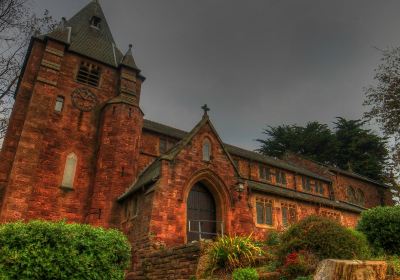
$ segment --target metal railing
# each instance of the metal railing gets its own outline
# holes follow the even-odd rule
[[[188,232],[191,233],[195,233],[199,234],[199,240],[203,239],[202,238],[202,235],[207,235],[218,236],[219,234],[223,236],[224,234],[224,223],[223,221],[209,220],[188,220]],[[215,223],[215,232],[207,232],[202,230],[202,224],[204,224],[205,223]],[[196,227],[193,225],[197,225],[197,227],[198,231],[195,231],[194,227]],[[217,226],[219,225],[219,231],[217,227]]]

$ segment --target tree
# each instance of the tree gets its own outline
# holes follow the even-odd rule
[[[303,127],[296,125],[282,125],[274,127],[270,126],[262,132],[267,135],[267,139],[257,139],[261,144],[259,151],[264,154],[277,157],[281,157],[288,151],[300,154],[308,157],[314,160],[324,163],[329,163],[336,152],[337,147],[335,138],[328,126],[317,122],[308,122],[305,127]]]
[[[383,138],[373,133],[369,130],[363,128],[365,123],[360,120],[347,120],[343,118],[338,118],[337,122],[335,122],[335,134],[338,145],[337,153],[333,163],[339,167],[346,170],[351,170],[358,173],[377,180],[382,180],[385,176],[385,168],[388,156],[388,150],[386,146],[386,139]]]
[[[29,0],[1,0],[0,3],[0,139],[3,138],[7,127],[9,114],[13,103],[13,95],[15,91],[29,41],[34,32],[46,32],[54,28],[55,24],[52,18],[45,9],[43,16],[39,17],[34,14]]]
[[[257,141],[261,143],[260,152],[267,155],[280,157],[286,153],[290,152],[302,155],[325,164],[333,165],[346,170],[350,170],[376,180],[383,180],[386,176],[386,171],[385,169],[388,155],[388,151],[386,145],[386,139],[379,136],[369,130],[364,128],[364,123],[360,120],[347,120],[343,118],[338,118],[335,124],[334,130],[330,130],[327,125],[316,122],[310,122],[304,127],[296,125],[282,125],[265,129],[263,133],[267,135],[267,139],[258,139]]]
[[[366,98],[363,104],[370,109],[363,116],[368,120],[374,120],[378,122],[386,136],[393,137],[394,141],[393,150],[393,163],[398,167],[400,164],[400,47],[396,48],[388,49],[382,51],[382,55],[381,62],[375,70],[375,74],[374,79],[377,84],[369,86],[365,90],[365,94]]]

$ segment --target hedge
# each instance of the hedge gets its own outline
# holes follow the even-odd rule
[[[320,259],[330,258],[341,259],[365,259],[370,257],[370,250],[369,245],[365,237],[362,233],[357,233],[344,227],[334,220],[318,216],[310,216],[291,226],[287,231],[282,234],[280,247],[278,252],[281,259],[285,258],[289,253],[298,252],[302,250],[312,253]]]
[[[130,246],[126,238],[121,232],[112,229],[106,230],[102,228],[79,224],[68,224],[63,222],[32,221],[27,223],[19,222],[0,225],[0,279],[124,279],[124,270],[128,268],[130,261]]]
[[[361,218],[357,226],[357,229],[365,234],[377,254],[381,253],[394,254],[400,255],[400,206],[387,207],[378,207],[362,212]]]

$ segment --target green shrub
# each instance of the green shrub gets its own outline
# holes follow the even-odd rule
[[[32,221],[28,223],[18,222],[0,225],[0,279],[124,279],[124,270],[128,268],[130,260],[130,246],[124,235],[116,230],[107,230],[86,225],[76,224],[69,224],[62,222]]]
[[[276,260],[272,260],[267,263],[267,264],[263,266],[263,270],[267,272],[272,272],[276,271],[279,265],[279,262]]]
[[[363,212],[360,220],[357,226],[357,229],[365,234],[368,240],[376,252],[384,251],[388,254],[400,254],[400,206],[394,206],[392,207],[377,207]]]
[[[233,280],[258,280],[259,278],[259,276],[257,272],[254,268],[241,268],[234,270],[234,271],[232,275]]]
[[[388,275],[399,277],[400,275],[400,257],[394,256],[392,256],[387,259],[388,269]]]
[[[296,280],[313,280],[313,276],[300,276],[295,279]]]
[[[372,257],[372,253],[370,245],[367,238],[364,233],[361,232],[350,228],[346,229],[353,235],[355,244],[355,247],[359,249],[357,255],[359,259],[368,259]]]
[[[262,251],[259,245],[255,244],[251,238],[251,236],[244,237],[236,236],[232,237],[228,236],[224,236],[217,239],[211,246],[208,252],[209,256],[210,270],[213,271],[218,268],[222,268],[231,271],[237,268],[245,267],[253,264],[257,256],[261,255]]]
[[[310,216],[291,226],[287,231],[282,234],[280,247],[278,250],[278,255],[282,261],[289,253],[298,252],[303,250],[312,253],[320,259],[330,258],[341,259],[352,259],[356,258],[363,259],[367,257],[365,253],[368,249],[368,245],[366,239],[342,226],[334,220],[318,216]]]
[[[270,231],[269,233],[268,231],[267,237],[265,243],[268,246],[275,246],[279,245],[281,241],[280,238],[280,233],[276,231]]]

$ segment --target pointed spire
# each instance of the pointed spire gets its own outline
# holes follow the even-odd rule
[[[98,0],[92,0],[67,21],[63,23],[64,27],[63,31],[56,30],[44,36],[64,43],[69,45],[69,50],[80,54],[112,66],[117,67],[123,56],[119,49],[115,48],[115,42],[100,4]]]
[[[121,62],[121,65],[124,66],[135,69],[135,70],[140,71],[136,65],[136,64],[133,57],[132,52],[132,44],[129,44],[129,47],[123,58]]]
[[[46,35],[46,36],[58,41],[62,42],[66,44],[69,44],[69,30],[67,30],[67,21],[65,17],[62,17],[61,20],[55,29]]]

